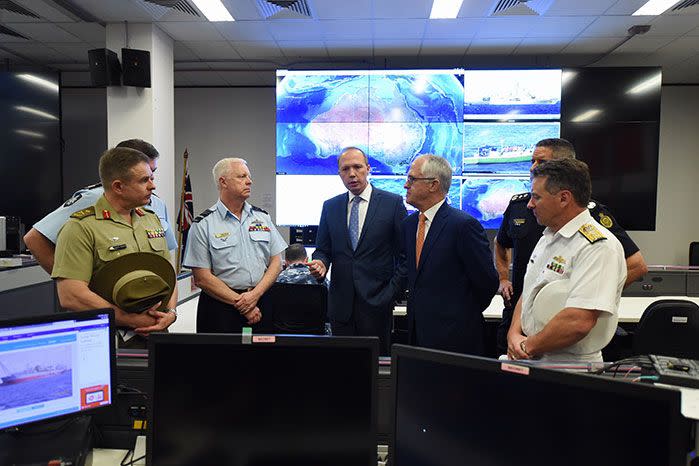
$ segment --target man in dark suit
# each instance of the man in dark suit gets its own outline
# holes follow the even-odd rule
[[[413,345],[470,354],[480,355],[484,353],[483,331],[484,321],[482,313],[498,290],[498,278],[485,232],[479,222],[465,212],[449,206],[444,200],[451,184],[452,168],[446,159],[433,155],[423,155],[415,159],[409,171],[405,187],[407,191],[406,201],[419,210],[403,222],[403,239],[405,247],[408,282],[408,313],[410,340]]]
[[[313,259],[308,265],[310,271],[317,278],[324,278],[328,268],[332,265],[332,279],[330,283],[328,302],[328,313],[333,335],[379,336],[383,355],[389,352],[392,310],[395,296],[399,292],[403,273],[399,272],[400,226],[407,213],[401,196],[375,188],[367,180],[370,168],[366,155],[359,148],[351,147],[344,150],[338,160],[339,174],[348,192],[325,201],[322,211]]]

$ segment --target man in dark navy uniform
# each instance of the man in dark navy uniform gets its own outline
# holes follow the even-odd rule
[[[497,333],[497,348],[503,355],[507,350],[507,333],[510,326],[513,309],[521,294],[527,265],[532,252],[543,233],[544,227],[538,224],[532,212],[527,207],[531,193],[515,194],[504,213],[503,220],[495,241],[495,260],[500,282],[498,293],[502,295],[505,306],[503,310],[502,320]],[[639,248],[620,225],[616,221],[611,213],[604,205],[592,200],[587,206],[593,218],[615,235],[623,247],[627,268],[627,276],[625,287],[643,276],[648,270]],[[543,139],[537,143],[532,158],[531,171],[542,161],[554,159],[575,158],[575,149],[569,141],[559,138]],[[508,272],[512,260],[512,277]]]

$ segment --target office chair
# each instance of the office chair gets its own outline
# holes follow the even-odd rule
[[[276,283],[264,294],[264,307],[261,307],[264,322],[261,331],[279,334],[315,334],[320,335],[325,334],[325,326],[327,310],[327,288],[322,284],[314,285],[283,283]]]
[[[699,306],[691,301],[681,300],[659,300],[650,304],[644,312],[638,324],[634,337],[634,354],[640,355],[655,354],[682,358],[699,359]]]
[[[691,266],[699,266],[699,242],[692,242],[690,243],[689,252],[689,260],[688,265]]]

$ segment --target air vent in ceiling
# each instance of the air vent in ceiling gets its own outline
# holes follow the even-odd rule
[[[178,11],[193,16],[200,17],[199,12],[186,0],[143,0],[147,3],[153,4],[167,9],[177,10]]]
[[[16,14],[25,16],[39,19],[40,17],[34,13],[17,4],[12,1],[8,0],[0,0],[0,10],[8,11]]]
[[[672,11],[676,11],[680,10],[694,6],[699,5],[699,0],[684,0],[672,8]]]
[[[257,5],[262,15],[266,18],[311,18],[312,16],[311,10],[306,0],[257,0]]]
[[[553,0],[496,0],[492,10],[491,16],[517,16],[542,15],[551,7]]]
[[[6,35],[19,38],[26,39],[28,40],[28,38],[12,30],[7,28],[4,26],[0,25],[0,35]]]

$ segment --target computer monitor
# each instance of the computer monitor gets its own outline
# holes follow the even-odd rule
[[[157,334],[149,337],[149,367],[152,372],[153,402],[148,422],[147,461],[148,465],[177,464],[183,465],[226,464],[244,466],[375,466],[377,457],[376,418],[378,339],[365,337],[251,336],[228,334]]]
[[[392,373],[395,407],[390,457],[392,466],[443,466],[456,464],[485,466],[526,465],[581,465],[601,464],[618,466],[643,464],[677,466],[685,464],[689,443],[689,422],[681,416],[679,391],[589,375],[524,366],[483,358],[431,350],[393,345]]]
[[[53,314],[28,318],[0,321],[0,429],[4,429],[79,414],[89,413],[112,404],[113,396],[115,357],[114,323],[113,310],[100,310]]]

